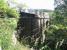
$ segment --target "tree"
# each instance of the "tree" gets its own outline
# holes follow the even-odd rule
[[[46,35],[46,39],[44,43],[44,46],[43,45],[44,49],[45,49],[46,46],[47,46],[47,48],[49,47],[50,50],[67,50],[67,0],[55,0],[55,10],[54,10],[54,16],[53,16],[53,19],[51,19],[51,25],[49,26],[49,28],[47,28],[45,32],[46,34],[45,35]],[[48,49],[47,50],[48,50]]]
[[[61,18],[63,18],[64,22],[66,22],[66,19],[67,19],[66,15],[67,16],[67,0],[55,0],[55,5],[56,7],[55,7],[55,13],[56,13],[56,16],[62,17]],[[57,15],[57,14],[59,14]],[[66,24],[66,23],[65,23]]]
[[[17,9],[11,9],[8,4],[6,0],[0,0],[0,16],[1,18],[8,17],[18,17],[19,15],[17,11],[15,10]]]
[[[67,39],[67,33],[66,35],[67,31],[67,21],[66,23],[67,19],[67,16],[66,18],[67,14],[67,8],[66,4],[67,6],[67,1],[65,0],[55,0],[55,5],[54,18],[53,17],[52,23],[49,27],[46,32],[47,33],[47,37],[50,41],[50,38],[52,42],[52,40],[56,43],[51,43],[50,45],[53,44],[55,45],[51,48],[55,48],[52,50],[56,49],[56,50],[60,49],[59,50],[63,50],[67,49],[67,48],[64,48],[67,46],[66,42],[67,44],[66,40],[67,41],[66,37]],[[48,44],[50,42],[49,40]],[[49,45],[47,46],[51,47]],[[62,47],[61,48],[61,46],[62,46]],[[64,49],[62,49],[62,48],[63,48]]]
[[[7,0],[0,0],[0,48],[2,48],[2,50],[15,50],[16,49],[17,50],[16,48],[14,48],[12,41],[12,35],[15,30],[15,29],[17,25],[17,19],[16,19],[19,15],[19,13],[15,10],[17,9],[12,9],[9,7],[7,2],[5,1]],[[19,48],[18,50],[21,50]],[[11,18],[12,17],[14,18]],[[18,48],[18,47],[17,46],[17,48]]]
[[[67,1],[65,0],[55,0],[55,17],[56,15],[55,19],[57,19],[57,21],[61,24],[65,25],[66,27],[67,23]]]

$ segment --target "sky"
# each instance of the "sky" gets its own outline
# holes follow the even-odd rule
[[[27,8],[36,9],[45,9],[54,10],[54,0],[18,0],[18,3],[22,3],[27,5],[29,7]]]
[[[54,0],[16,0],[18,4],[19,3],[22,4],[26,4],[29,10],[30,9],[45,9],[50,10],[54,10]],[[11,7],[16,5],[12,4],[11,3]],[[12,0],[8,0],[10,1]]]

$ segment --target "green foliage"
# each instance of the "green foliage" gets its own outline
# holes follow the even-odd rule
[[[20,44],[18,41],[17,43],[14,47],[14,44],[12,38],[14,32],[17,26],[17,19],[15,18],[0,18],[0,45],[2,49],[3,50],[21,50],[23,48]]]
[[[64,43],[67,43],[67,38],[66,40],[67,36],[67,19],[66,14],[67,16],[67,11],[66,6],[62,4],[62,5],[56,7],[55,10],[54,17],[52,21],[51,20],[52,24],[48,27],[50,28],[46,28],[45,32],[46,38],[44,43],[43,44],[43,45],[40,44],[39,46],[38,44],[38,48],[40,46],[40,49],[43,50],[62,50],[60,49],[60,45],[64,45],[63,44]],[[19,16],[18,12],[14,9],[11,9],[8,5],[6,1],[7,0],[0,0],[0,17],[3,17],[1,18],[0,19],[0,46],[1,46],[3,50],[22,50],[19,48],[22,48],[21,45],[20,46],[18,42],[15,47],[14,45],[13,47],[12,39],[13,31],[14,33],[16,26],[17,28],[17,17]],[[65,0],[64,1],[64,3],[67,4],[67,1]],[[64,42],[62,43],[61,42],[62,40]],[[10,18],[13,17],[15,18]]]
[[[1,46],[3,50],[10,50],[12,45],[11,42],[12,44],[12,33],[14,32],[16,25],[16,21],[15,20],[17,19],[12,19],[0,18],[0,34]],[[13,23],[12,24],[12,22],[13,22]],[[12,28],[12,26],[13,26],[13,27]]]
[[[17,24],[17,17],[19,17],[19,13],[15,10],[17,9],[12,9],[9,7],[7,2],[5,1],[7,0],[0,0],[0,46],[2,49],[3,50],[15,50],[13,49],[17,50],[16,47],[13,46],[12,37],[14,31],[15,31]],[[12,18],[11,19],[11,17],[12,17]],[[19,49],[18,48],[18,50],[19,50]]]
[[[11,9],[6,0],[0,0],[0,17],[4,18],[5,17],[10,17],[8,18],[13,17],[15,18],[16,16],[16,18],[19,17],[19,13],[16,11],[17,10],[13,8]]]
[[[17,18],[19,17],[19,13],[15,10],[17,9],[13,9],[9,8],[6,13],[8,17],[11,17],[14,18],[12,17]]]
[[[67,21],[67,17],[66,16],[67,16],[67,6],[66,5],[67,5],[67,1],[66,0],[63,0],[64,4],[62,4],[60,0],[55,0],[55,5],[56,5],[56,8],[55,8],[54,14],[53,14],[53,19],[51,20],[51,25],[49,26],[49,28],[46,29],[45,34],[46,35],[46,39],[44,43],[46,44],[43,47],[45,47],[47,45],[47,47],[49,47],[51,50],[61,50],[62,48],[59,47],[63,46],[63,44],[66,44],[67,43],[67,22],[66,22]],[[66,47],[66,45],[63,48],[65,48]],[[58,5],[58,4],[60,4]],[[66,4],[66,5],[65,5]],[[66,41],[66,42],[65,41]],[[52,44],[53,44],[53,45]],[[53,48],[54,48],[54,49]]]
[[[47,50],[51,49],[51,50],[61,50],[62,49],[63,50],[61,47],[61,46],[63,46],[63,44],[67,44],[67,17],[66,16],[67,16],[67,6],[66,5],[67,5],[67,1],[66,0],[62,0],[62,1],[59,0],[55,0],[55,5],[57,6],[55,7],[55,11],[54,10],[53,19],[51,20],[51,25],[49,26],[49,28],[46,29],[45,31],[46,38],[44,43],[46,44],[44,46],[41,46],[44,47],[44,50],[46,48],[45,46],[49,47],[47,48]],[[65,48],[66,47],[66,45],[63,48]],[[62,1],[64,2],[62,3]],[[58,5],[58,4],[60,4]],[[50,48],[48,49],[48,48]],[[54,49],[53,49],[54,48]],[[42,50],[43,50],[43,49]]]

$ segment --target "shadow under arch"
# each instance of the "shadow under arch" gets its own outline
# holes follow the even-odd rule
[[[23,12],[20,12],[20,16],[19,20],[17,24],[17,36],[16,34],[17,39],[19,42],[24,44],[25,46],[25,44],[30,46],[31,47],[37,46],[41,43],[41,39],[42,35],[41,34],[41,30],[40,32],[41,29],[39,25],[39,17],[37,15]],[[39,48],[38,46],[37,48]]]

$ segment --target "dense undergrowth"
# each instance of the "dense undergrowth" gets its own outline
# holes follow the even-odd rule
[[[22,46],[24,45],[19,45],[21,44],[17,41],[18,42],[14,45],[12,38],[13,35],[16,30],[18,18],[16,18],[20,15],[18,13],[15,9],[11,9],[5,1],[6,0],[0,0],[0,48],[3,50],[26,50],[25,48],[27,47]],[[62,17],[60,13],[59,15],[59,12],[55,12],[57,13],[53,16],[55,16],[53,20],[50,22],[52,22],[50,26],[47,28],[46,28],[44,33],[45,35],[45,40],[43,44],[41,45],[42,44],[39,45],[41,50],[67,50],[67,18],[64,18],[63,14]],[[27,50],[29,50],[30,50],[28,47]]]

